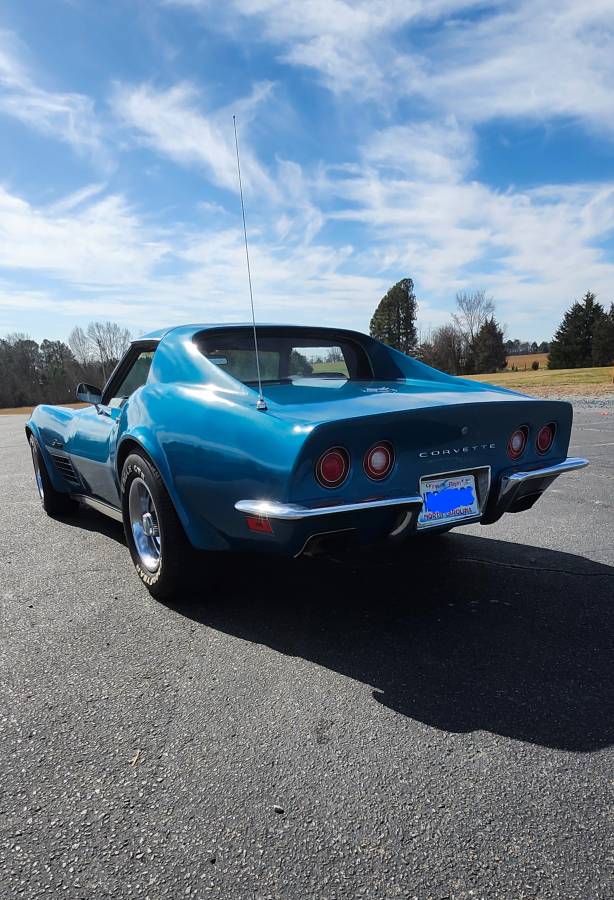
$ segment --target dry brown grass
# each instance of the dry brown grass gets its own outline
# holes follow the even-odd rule
[[[0,415],[23,414],[31,414],[31,413],[35,407],[31,406],[23,406],[25,407],[9,408],[0,408]],[[72,403],[68,404],[53,404],[56,405],[72,408],[82,408],[88,405],[83,403]]]
[[[507,357],[507,369],[511,371],[513,365],[518,371],[530,370],[534,361],[538,361],[540,370],[541,368],[547,369],[548,359],[548,353],[535,353],[531,354],[511,355]]]
[[[551,370],[545,369],[520,371],[514,372],[510,371],[466,377],[483,382],[498,385],[530,394],[548,396],[556,393],[583,396],[614,394],[614,371],[612,366],[582,369],[565,369]]]

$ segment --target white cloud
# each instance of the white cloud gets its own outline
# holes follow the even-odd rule
[[[590,3],[567,0],[554,4],[547,0],[525,0],[511,5],[505,4],[492,15],[484,16],[470,23],[452,23],[435,41],[429,56],[431,66],[418,91],[430,101],[454,112],[466,121],[481,122],[497,117],[529,117],[545,121],[557,116],[571,117],[583,121],[599,131],[612,134],[614,119],[614,3],[610,0],[596,0]]]
[[[90,98],[76,92],[56,92],[47,90],[36,84],[20,58],[21,49],[13,34],[0,30],[0,114],[15,118],[34,130],[72,145],[78,152],[92,154],[100,164],[108,165],[103,146],[100,127],[96,117],[93,102]]]
[[[135,131],[142,142],[164,155],[183,165],[202,167],[214,184],[232,191],[238,191],[236,160],[231,114],[237,115],[237,127],[241,137],[256,108],[270,95],[271,85],[267,83],[257,84],[248,97],[241,98],[230,108],[219,109],[205,113],[201,108],[199,91],[191,84],[183,83],[164,91],[156,90],[152,85],[118,86],[113,101],[114,110],[123,123]],[[241,141],[241,168],[245,189],[275,195],[275,186],[246,143]]]
[[[427,123],[422,130],[415,125],[406,153],[406,131],[394,127],[371,137],[365,149],[363,163],[330,172],[327,190],[337,196],[341,208],[328,214],[333,218],[362,225],[371,236],[375,267],[379,256],[386,271],[413,274],[421,290],[434,301],[449,306],[457,289],[482,286],[494,294],[500,318],[519,328],[549,336],[553,323],[567,304],[591,287],[608,300],[614,279],[614,265],[600,245],[614,234],[614,181],[597,184],[551,185],[529,190],[498,191],[476,181],[466,181],[460,176],[470,159],[470,145],[452,122],[450,138],[445,137],[445,127]]]
[[[475,150],[473,137],[470,131],[460,128],[454,118],[450,117],[445,123],[427,122],[392,126],[370,135],[363,149],[363,156],[369,162],[394,169],[406,176],[410,175],[430,181],[455,181],[464,176],[474,163]]]
[[[85,285],[115,285],[139,282],[164,256],[168,249],[162,238],[152,236],[149,229],[130,209],[120,196],[108,195],[90,204],[76,203],[75,194],[47,209],[37,208],[0,186],[0,268],[41,273]]]
[[[345,325],[365,330],[376,303],[393,281],[409,272],[417,283],[422,329],[445,320],[456,290],[481,286],[496,296],[498,317],[516,334],[548,339],[563,307],[590,287],[609,302],[614,266],[598,245],[614,232],[614,183],[543,187],[536,190],[497,192],[477,182],[463,182],[453,165],[435,165],[434,172],[447,171],[447,180],[423,174],[433,168],[424,147],[437,132],[429,129],[417,138],[419,166],[411,156],[407,173],[389,165],[390,133],[370,143],[360,164],[327,174],[327,193],[334,193],[340,210],[327,214],[361,229],[361,242],[336,246],[318,241],[316,236],[293,241],[277,234],[276,221],[252,233],[250,245],[256,310],[261,320]],[[14,322],[16,311],[51,310],[66,321],[60,333],[69,331],[75,318],[96,315],[114,318],[137,330],[186,320],[237,321],[248,319],[249,305],[242,233],[238,226],[199,231],[193,226],[154,227],[119,196],[102,194],[86,187],[78,203],[72,197],[51,207],[37,208],[5,190],[0,192],[0,267],[6,274],[0,289],[1,321]],[[299,200],[307,188],[299,170],[294,170]],[[449,147],[454,148],[458,140],[454,125]],[[379,157],[371,148],[388,147]]]
[[[52,310],[66,317],[103,315],[119,319],[135,329],[190,319],[244,320],[249,309],[237,189],[232,114],[238,115],[245,188],[260,201],[247,206],[256,305],[260,319],[344,324],[365,329],[376,302],[394,280],[411,273],[417,284],[421,325],[444,318],[458,289],[482,287],[496,296],[498,316],[519,336],[549,337],[564,308],[589,287],[609,302],[614,273],[611,252],[602,248],[614,233],[614,182],[543,185],[539,188],[498,190],[477,180],[477,124],[501,117],[547,121],[556,116],[570,117],[610,136],[614,119],[614,55],[609,53],[614,26],[614,0],[596,0],[589,6],[565,0],[557,5],[541,0],[484,4],[458,0],[231,0],[222,7],[208,0],[171,0],[172,5],[192,6],[235,38],[270,42],[278,59],[311,71],[344,102],[341,118],[353,121],[344,162],[332,167],[313,156],[308,164],[280,158],[266,162],[256,153],[252,121],[257,112],[269,113],[286,87],[261,82],[232,105],[220,106],[208,90],[188,81],[162,89],[154,84],[117,85],[110,101],[114,114],[135,141],[178,165],[195,170],[234,196],[225,211],[207,193],[175,223],[160,225],[102,183],[82,186],[51,206],[38,206],[0,187],[0,268],[7,273],[0,297],[3,310]],[[56,93],[44,90],[22,64],[19,48],[0,36],[0,111],[84,150],[102,144],[91,101],[79,93]],[[367,110],[364,99],[379,101]],[[300,149],[313,153],[307,140]]]
[[[190,7],[204,14],[208,26],[215,24],[228,31],[241,27],[276,45],[281,61],[314,70],[334,94],[349,95],[356,101],[375,100],[389,104],[406,97],[427,101],[434,116],[452,113],[461,122],[478,123],[497,117],[531,117],[541,121],[564,115],[584,122],[594,129],[612,134],[614,118],[614,3],[610,0],[595,0],[589,4],[566,0],[553,4],[550,0],[497,0],[487,5],[477,0],[330,0],[230,0],[219,14],[219,6],[210,0],[164,0],[168,4]],[[436,23],[438,28],[425,33],[423,26]]]
[[[78,205],[72,197],[51,207],[36,208],[20,197],[0,189],[0,270],[6,274],[0,286],[1,321],[13,322],[12,313],[39,310],[65,317],[69,324],[77,317],[110,316],[136,329],[190,320],[227,321],[247,320],[249,309],[243,240],[239,226],[224,230],[197,231],[180,224],[173,228],[152,228],[120,196],[86,197],[86,188]],[[374,298],[386,292],[386,279],[354,266],[353,247],[334,248],[303,241],[290,244],[256,233],[250,244],[255,297],[260,319],[360,325],[370,313]],[[45,286],[32,289],[32,275]],[[60,333],[71,329],[68,323]]]

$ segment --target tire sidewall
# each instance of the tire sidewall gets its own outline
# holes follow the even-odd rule
[[[72,501],[68,493],[58,491],[53,484],[37,437],[32,432],[29,437],[29,442],[33,456],[35,453],[43,487],[43,495],[42,498],[36,484],[37,494],[44,510],[51,517],[64,516],[70,513],[72,509]]]
[[[153,473],[151,465],[140,454],[130,454],[123,465],[121,479],[122,511],[125,535],[136,572],[141,580],[150,590],[154,590],[164,582],[166,546],[166,520],[164,499],[161,495],[159,484]],[[160,540],[160,558],[157,570],[152,572],[143,566],[137,549],[134,542],[130,520],[128,503],[131,484],[137,478],[141,478],[145,483],[152,496],[156,510]]]
[[[32,455],[36,457],[36,462],[38,466],[43,487],[43,496],[41,496],[36,479],[36,468],[34,472],[37,494],[40,502],[44,509],[46,509],[45,502],[45,498],[47,495],[48,486],[50,480],[47,471],[40,449],[38,442],[33,434],[30,434],[29,441]],[[34,459],[33,461],[33,468],[34,466]]]

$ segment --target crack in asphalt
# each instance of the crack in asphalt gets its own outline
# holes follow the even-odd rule
[[[471,557],[456,557],[455,561],[460,562],[475,563],[490,566],[511,569],[515,569],[532,572],[541,573],[548,573],[583,577],[602,578],[614,578],[614,572],[583,572],[564,569],[556,569],[547,567],[535,566],[526,566],[519,564],[502,562]]]

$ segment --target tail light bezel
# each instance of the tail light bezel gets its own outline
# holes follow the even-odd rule
[[[375,481],[383,481],[390,475],[394,467],[396,458],[394,448],[390,441],[383,440],[375,443],[365,452],[363,459],[363,470],[369,479]],[[385,469],[381,472],[375,471],[370,465],[369,460],[373,453],[378,450],[383,450],[388,456],[388,463]]]
[[[537,452],[541,455],[545,455],[552,449],[556,436],[557,429],[556,422],[552,421],[542,426],[537,433],[535,440],[535,445]],[[545,449],[541,449],[539,442],[540,435],[546,428],[550,429],[551,435],[550,441]]]
[[[338,445],[335,445],[322,452],[316,462],[314,469],[316,480],[321,487],[328,489],[334,489],[339,487],[346,481],[350,471],[350,455],[346,448]],[[340,456],[343,462],[343,470],[339,478],[335,480],[330,480],[325,477],[322,472],[322,465],[326,458],[331,454],[336,454]]]
[[[524,454],[528,445],[529,439],[529,427],[526,425],[521,425],[514,429],[510,435],[507,442],[507,454],[511,460],[516,461],[520,459]],[[512,449],[512,443],[514,436],[519,433],[523,434],[523,443],[521,448],[518,452]]]

